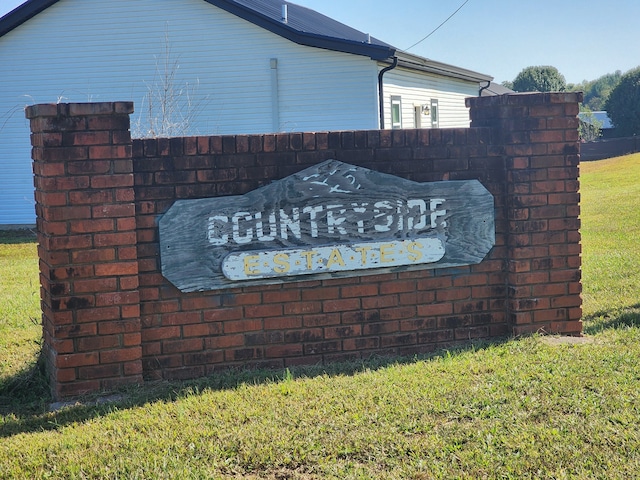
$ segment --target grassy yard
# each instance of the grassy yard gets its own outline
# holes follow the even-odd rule
[[[536,336],[492,344],[480,344],[428,358],[373,362],[280,372],[246,372],[239,376],[223,375],[184,384],[163,384],[128,393],[121,402],[46,411],[42,379],[34,365],[39,347],[38,307],[37,266],[34,242],[0,235],[0,478],[253,478],[290,479],[573,478],[637,478],[640,469],[640,209],[640,155],[582,164],[583,271],[585,327],[589,343],[555,344]]]

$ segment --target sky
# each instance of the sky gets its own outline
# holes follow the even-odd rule
[[[640,65],[640,31],[637,26],[640,15],[640,0],[465,0],[420,0],[292,0],[297,4],[313,9],[405,51],[433,31],[460,7],[458,12],[428,38],[407,51],[427,58],[493,76],[497,82],[512,81],[525,67],[548,65],[556,67],[565,77],[568,83],[578,83],[584,80],[594,80],[605,74],[619,70],[625,72]],[[0,17],[20,4],[23,0],[0,0]]]

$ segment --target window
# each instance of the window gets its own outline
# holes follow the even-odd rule
[[[439,124],[439,115],[438,100],[436,99],[431,99],[430,113],[431,115],[431,122],[432,128],[438,128]]]
[[[393,129],[402,129],[402,115],[401,96],[391,96],[391,121]]]

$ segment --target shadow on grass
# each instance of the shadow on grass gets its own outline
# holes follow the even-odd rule
[[[614,329],[624,327],[640,327],[640,303],[624,308],[606,311],[600,311],[583,318],[583,333],[589,335],[594,335],[609,329]]]
[[[42,361],[35,362],[31,367],[0,384],[0,438],[13,436],[17,434],[59,429],[76,422],[85,422],[108,414],[114,411],[141,406],[153,402],[171,402],[207,390],[217,391],[234,389],[244,385],[257,385],[287,381],[300,378],[312,378],[324,375],[335,376],[352,376],[363,372],[379,370],[396,365],[404,365],[440,357],[452,357],[472,351],[479,351],[503,343],[510,339],[502,338],[453,346],[430,353],[411,357],[390,357],[376,356],[356,361],[323,365],[293,367],[285,370],[224,370],[210,376],[188,381],[178,382],[159,381],[146,383],[143,387],[131,387],[110,393],[107,401],[97,395],[80,398],[76,403],[55,411],[48,411],[51,399]],[[610,329],[629,327],[640,327],[640,303],[620,310],[597,312],[584,318],[584,334],[594,335]]]
[[[37,241],[35,230],[27,229],[19,229],[15,230],[0,230],[0,244],[16,244],[31,243]]]
[[[326,375],[333,376],[351,376],[368,371],[374,371],[397,365],[406,365],[420,361],[441,357],[452,357],[470,351],[479,351],[508,340],[503,338],[457,345],[431,353],[409,357],[391,357],[375,356],[357,361],[320,365],[292,367],[281,370],[266,369],[262,370],[226,370],[210,376],[188,381],[176,382],[162,381],[145,383],[143,387],[131,387],[108,393],[110,397],[88,396],[55,411],[48,411],[51,399],[42,360],[27,370],[0,385],[0,439],[18,434],[60,429],[72,423],[88,421],[118,410],[137,407],[152,402],[171,402],[207,390],[217,391],[235,389],[244,385],[258,385]],[[105,397],[114,401],[104,401]]]

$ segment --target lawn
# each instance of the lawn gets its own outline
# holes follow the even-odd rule
[[[640,467],[640,214],[640,155],[582,164],[581,170],[584,305],[586,342],[573,344],[552,343],[535,336],[447,351],[428,358],[383,360],[280,372],[245,372],[236,376],[222,375],[183,384],[161,384],[130,392],[118,402],[74,407],[47,413],[40,373],[34,365],[39,347],[38,310],[37,265],[34,242],[0,236],[0,478],[257,478],[288,479],[574,478],[637,478]]]

